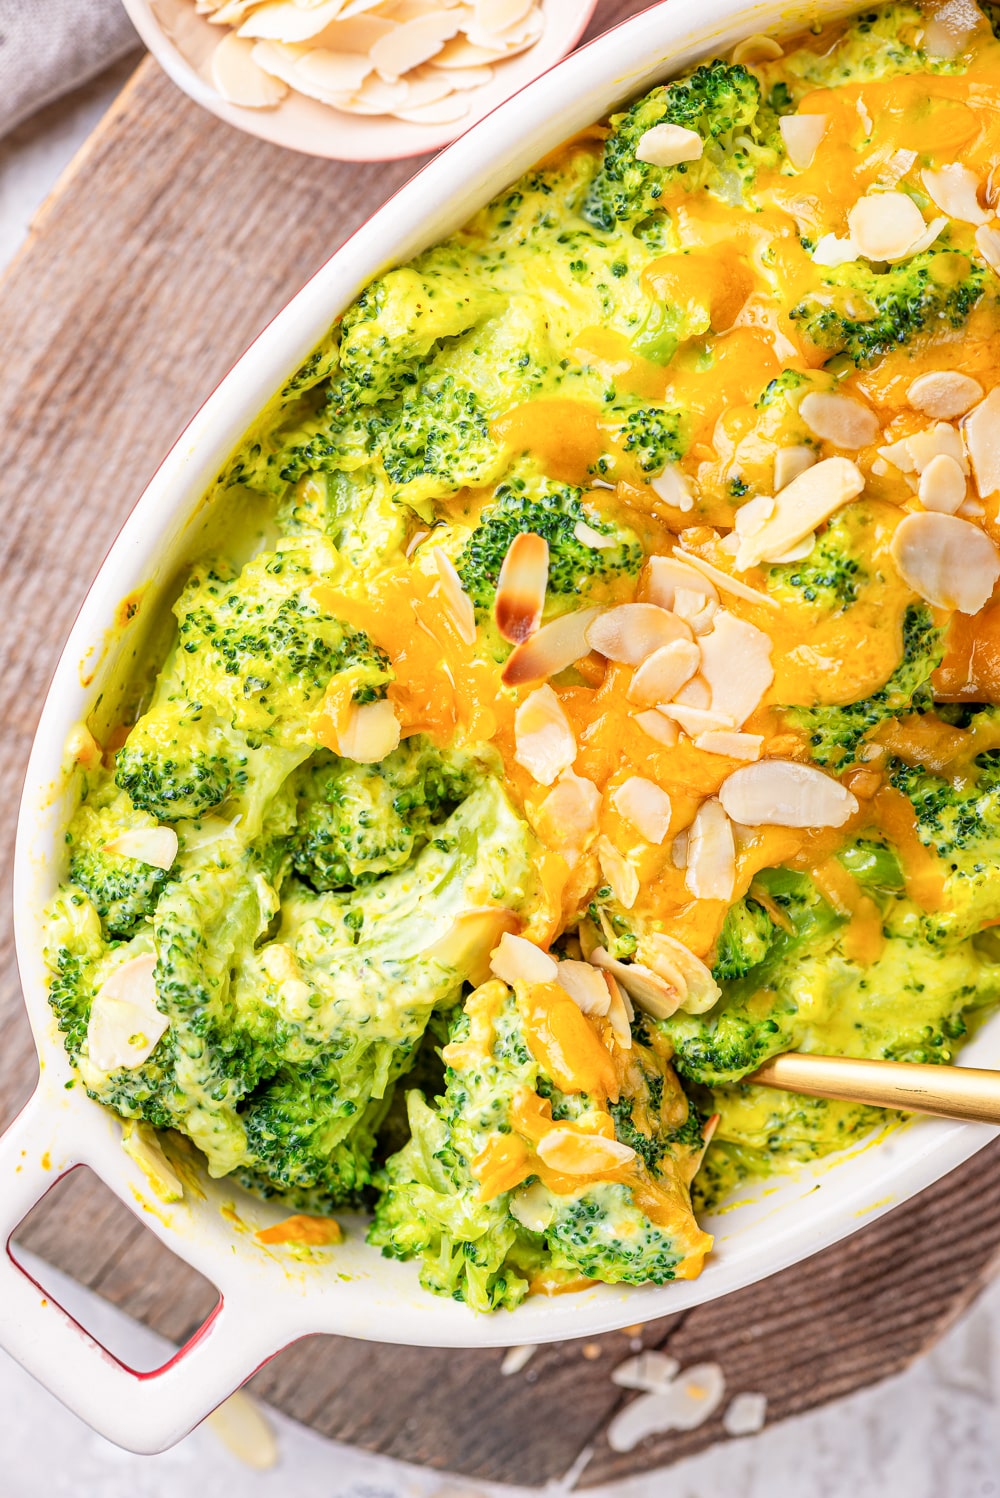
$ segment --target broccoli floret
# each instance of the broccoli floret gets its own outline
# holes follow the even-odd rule
[[[895,894],[904,888],[904,880],[899,860],[893,849],[883,842],[868,838],[859,838],[840,850],[837,857],[856,882],[868,892],[877,895]]]
[[[808,45],[796,47],[782,59],[782,68],[809,88],[829,89],[900,75],[915,74],[960,73],[968,67],[967,59],[939,57],[924,51],[921,44],[927,25],[927,17],[915,4],[905,3],[891,4],[853,16],[831,47],[826,39],[821,49],[811,50]]]
[[[116,792],[113,782],[102,774],[98,782],[90,787],[88,798],[78,810],[65,837],[70,851],[69,879],[88,895],[102,919],[106,934],[125,939],[132,936],[138,926],[150,918],[159,895],[169,876],[167,871],[136,858],[111,851],[107,846],[124,833],[157,827],[155,819],[135,809],[127,796]]]
[[[933,705],[930,678],[943,657],[942,631],[935,626],[930,612],[924,605],[909,605],[903,623],[903,659],[884,686],[866,698],[845,706],[795,707],[786,709],[789,718],[808,735],[812,756],[820,765],[841,770],[854,762],[864,739],[882,723],[905,713],[926,711]]]
[[[869,575],[862,560],[851,548],[857,540],[856,518],[843,511],[833,517],[807,557],[797,562],[772,566],[768,575],[768,591],[783,601],[800,601],[816,605],[832,613],[844,611],[855,602]]]
[[[919,335],[961,328],[984,290],[986,273],[984,267],[958,251],[943,248],[927,250],[902,263],[880,271],[860,261],[824,272],[824,291],[806,297],[789,313],[812,343],[832,357],[844,355],[861,368],[894,349],[907,344]]]
[[[393,417],[381,455],[385,471],[395,486],[410,486],[423,479],[427,490],[441,496],[453,493],[463,486],[485,483],[503,460],[501,452],[490,436],[488,419],[475,392],[458,384],[450,374],[440,378],[428,378],[414,391],[407,394],[398,413]]]
[[[139,720],[116,755],[115,782],[136,808],[163,822],[200,817],[247,784],[247,755],[237,736],[209,710],[197,703],[173,701],[153,709]]]
[[[621,439],[624,450],[633,453],[642,473],[659,473],[671,462],[679,462],[684,453],[686,445],[681,434],[681,419],[678,412],[665,407],[651,406],[630,411],[622,429]]]
[[[766,958],[776,935],[777,929],[766,909],[750,896],[738,901],[728,912],[716,943],[712,974],[718,984],[743,977]]]
[[[637,573],[644,559],[643,547],[633,532],[607,521],[583,504],[580,488],[543,483],[530,491],[524,480],[515,479],[498,487],[495,502],[487,507],[455,562],[463,585],[478,610],[487,611],[492,608],[499,572],[513,537],[528,530],[544,537],[549,545],[548,593],[573,599],[597,581]],[[613,545],[596,548],[579,539],[575,529],[580,522],[615,540]]]
[[[689,190],[704,186],[729,202],[742,197],[761,163],[776,164],[779,157],[774,146],[761,143],[770,128],[770,111],[762,104],[759,82],[744,66],[715,60],[694,70],[689,76],[657,88],[611,120],[612,132],[605,145],[602,164],[585,201],[582,215],[598,228],[612,231],[620,220],[637,220],[658,210],[664,190],[681,183]],[[694,130],[705,142],[701,159],[664,168],[638,160],[635,151],[644,133],[663,122]]]
[[[755,403],[755,409],[762,410],[772,405],[779,399],[809,383],[809,376],[799,371],[789,369],[784,371],[778,376],[770,381]]]
[[[942,861],[947,875],[948,906],[958,913],[961,932],[974,931],[993,920],[1000,903],[995,896],[995,847],[1000,834],[1000,750],[988,748],[967,758],[963,756],[944,772],[936,774],[919,763],[909,764],[894,756],[886,762],[890,784],[904,795],[913,807],[918,836]],[[992,708],[975,713],[983,731],[991,731],[996,714]],[[944,915],[926,917],[932,929],[936,919],[944,935],[949,934]],[[973,734],[970,750],[976,748]]]
[[[294,783],[297,805],[297,826],[291,842],[292,861],[297,874],[318,891],[369,884],[386,873],[403,867],[473,788],[472,764],[466,755],[444,754],[419,736],[406,741],[380,763],[359,765],[322,751],[297,773]]]

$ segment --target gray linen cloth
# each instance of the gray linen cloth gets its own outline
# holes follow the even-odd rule
[[[140,44],[119,0],[0,0],[0,136],[38,109],[91,78]]]

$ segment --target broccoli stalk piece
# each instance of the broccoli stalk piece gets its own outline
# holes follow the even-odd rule
[[[689,190],[704,187],[728,201],[739,200],[747,191],[760,164],[777,164],[778,148],[766,138],[773,133],[772,111],[762,104],[759,82],[744,66],[715,60],[694,70],[690,75],[655,89],[611,120],[612,132],[605,145],[602,163],[583,205],[583,216],[594,226],[611,232],[620,221],[636,221],[658,210],[664,192],[679,184]],[[694,130],[705,142],[701,159],[664,168],[638,160],[635,150],[644,133],[663,122]]]
[[[457,558],[456,565],[463,586],[480,612],[487,613],[492,608],[500,569],[514,536],[529,530],[544,537],[549,546],[548,592],[550,604],[556,600],[570,606],[595,585],[622,575],[631,576],[638,572],[644,557],[642,545],[632,531],[609,522],[582,504],[582,491],[576,487],[556,485],[543,481],[530,486],[524,479],[515,478],[497,488],[495,502],[487,507]],[[582,523],[615,540],[613,545],[595,547],[578,538],[576,527]]]
[[[784,710],[791,721],[808,735],[812,756],[819,764],[832,769],[844,769],[855,761],[863,741],[884,722],[909,712],[927,711],[932,705],[931,675],[943,659],[942,631],[935,627],[929,610],[922,605],[909,605],[903,623],[903,658],[884,686],[866,698],[845,706],[791,707]]]
[[[844,355],[859,367],[866,367],[882,356],[922,335],[961,328],[984,291],[986,270],[963,253],[945,248],[927,250],[902,263],[880,271],[860,261],[830,270],[823,275],[824,291],[807,296],[789,313],[812,343],[833,357]]]

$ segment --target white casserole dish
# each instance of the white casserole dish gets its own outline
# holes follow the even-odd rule
[[[6,1254],[0,1256],[0,1342],[67,1405],[108,1438],[137,1452],[156,1452],[180,1438],[278,1349],[306,1334],[320,1332],[428,1346],[498,1346],[589,1335],[678,1311],[746,1286],[843,1238],[949,1171],[993,1138],[993,1128],[925,1120],[761,1190],[706,1225],[717,1234],[717,1248],[700,1280],[657,1288],[603,1287],[552,1299],[533,1298],[514,1312],[483,1316],[419,1289],[416,1266],[381,1259],[346,1213],[347,1241],[314,1263],[300,1263],[235,1229],[219,1209],[232,1204],[253,1228],[288,1214],[245,1195],[230,1182],[205,1182],[205,1196],[164,1207],[120,1145],[120,1123],[78,1087],[66,1091],[70,1069],[48,1008],[41,945],[42,910],[59,878],[68,787],[60,764],[67,735],[141,646],[142,621],[162,606],[212,518],[199,507],[203,494],[258,412],[372,275],[439,240],[557,143],[628,97],[754,32],[792,29],[857,8],[837,0],[790,4],[767,0],[743,10],[735,0],[704,0],[695,8],[674,0],[643,13],[564,62],[512,99],[428,166],[345,245],[271,324],[198,413],[139,501],[87,597],[53,679],[28,767],[15,860],[15,933],[26,1002],[41,1060],[39,1088],[0,1143],[0,1229],[4,1243],[33,1203],[76,1163],[88,1164],[167,1246],[216,1284],[222,1299],[212,1318],[166,1367],[141,1376],[125,1368],[91,1340]],[[969,1064],[1000,1066],[1000,1020],[997,1015],[962,1055]],[[146,604],[125,631],[108,635],[120,598],[141,586]]]

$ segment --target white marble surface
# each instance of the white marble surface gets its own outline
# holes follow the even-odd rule
[[[932,1354],[896,1380],[754,1436],[735,1439],[665,1472],[618,1485],[617,1498],[886,1498],[1000,1498],[1000,1282],[955,1327]],[[320,1498],[464,1498],[520,1491],[473,1485],[337,1446],[279,1416],[267,1415],[277,1436],[278,1464],[269,1471],[253,1471],[236,1459],[207,1427],[161,1457],[139,1458],[121,1452],[87,1430],[7,1358],[0,1356],[0,1498],[77,1498],[171,1498],[196,1486],[200,1498],[285,1498],[294,1491]],[[0,266],[13,257],[28,231],[31,217],[126,75],[126,65],[26,124],[0,144]],[[158,1344],[152,1335],[44,1267],[44,1284],[89,1327],[141,1366],[149,1366]]]

